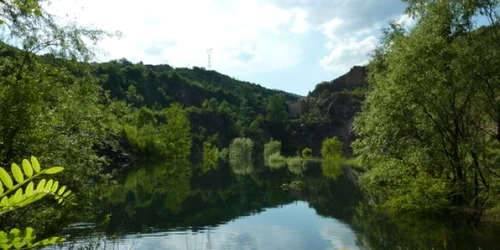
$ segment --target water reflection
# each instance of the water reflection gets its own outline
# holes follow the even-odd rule
[[[440,218],[396,217],[389,217],[382,214],[364,202],[357,206],[353,221],[352,226],[357,233],[357,245],[363,248],[370,249],[393,249],[396,247],[402,249],[499,249],[499,242],[500,229],[499,225],[484,223],[479,227],[473,228],[465,222],[467,221],[448,218],[444,215]]]
[[[334,155],[326,157],[322,160],[321,164],[323,175],[327,178],[335,180],[336,179],[342,175],[343,171],[343,167],[341,163],[342,160],[341,155],[337,154],[338,155]]]
[[[459,222],[441,222],[437,219],[431,220],[387,217],[366,204],[356,183],[354,170],[337,162],[310,163],[301,175],[292,174],[287,168],[272,169],[262,166],[252,167],[252,172],[243,175],[235,174],[235,168],[225,165],[200,175],[192,173],[192,167],[189,162],[177,162],[176,164],[168,163],[150,164],[128,174],[121,185],[105,189],[101,206],[103,214],[111,213],[112,219],[108,229],[110,233],[122,235],[119,239],[120,249],[128,249],[131,244],[137,249],[432,249],[496,249],[500,231],[494,226],[472,230]]]
[[[138,249],[254,249],[343,249],[359,249],[356,245],[353,231],[349,226],[335,219],[319,217],[311,207],[305,202],[296,202],[279,207],[267,209],[258,215],[243,217],[217,227],[209,227],[195,231],[191,229],[177,229],[173,231],[137,235],[141,240],[134,242],[132,238],[123,238],[119,244],[123,249],[134,246]]]

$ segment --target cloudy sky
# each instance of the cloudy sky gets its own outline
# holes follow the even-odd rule
[[[126,58],[134,62],[142,61],[146,64],[155,64],[166,63],[176,67],[207,67],[207,49],[212,48],[212,69],[239,79],[257,83],[269,88],[280,89],[294,93],[305,95],[319,82],[333,79],[347,72],[352,66],[366,63],[370,52],[376,44],[382,27],[386,26],[389,20],[404,20],[404,4],[397,0],[140,0],[65,0],[52,5],[60,13],[65,13],[77,18],[78,22],[111,31],[118,30],[123,34],[121,39],[108,39],[100,43],[100,47],[108,54],[100,56],[100,60]]]

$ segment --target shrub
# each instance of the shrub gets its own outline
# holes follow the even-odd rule
[[[291,158],[287,158],[287,162],[288,168],[290,171],[291,172],[297,175],[298,175],[302,174],[305,169],[306,165],[304,160],[300,157],[289,157]]]
[[[268,159],[268,164],[265,165],[269,166],[272,169],[278,169],[286,166],[287,164],[287,159],[279,153],[275,153],[275,154],[270,155]]]
[[[203,174],[211,169],[216,169],[218,165],[219,155],[219,149],[214,145],[208,142],[204,142],[203,145],[203,156],[201,166]]]
[[[331,156],[337,154],[341,155],[342,153],[342,144],[337,137],[333,137],[331,138],[327,138],[323,141],[321,151],[322,156],[324,157]]]
[[[252,140],[248,138],[235,138],[232,142],[229,147],[229,163],[233,170],[237,174],[248,174],[253,171],[252,152],[253,146],[254,144]]]
[[[312,156],[312,150],[309,148],[305,148],[302,152],[302,157],[305,159],[310,159]]]
[[[265,165],[269,166],[270,162],[270,156],[276,154],[280,154],[281,148],[281,142],[276,140],[271,140],[271,141],[265,144],[264,147],[264,161]]]

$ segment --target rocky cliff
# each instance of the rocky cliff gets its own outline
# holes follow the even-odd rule
[[[294,140],[297,141],[297,148],[311,147],[315,153],[319,153],[322,141],[328,137],[336,136],[344,142],[344,147],[345,153],[350,153],[350,144],[354,138],[354,134],[352,130],[353,121],[356,113],[360,111],[364,98],[364,90],[367,85],[366,78],[367,74],[366,67],[360,66],[355,66],[347,73],[332,81],[318,84],[314,90],[305,98],[301,99],[294,103],[289,104],[290,117],[296,117],[291,127]]]

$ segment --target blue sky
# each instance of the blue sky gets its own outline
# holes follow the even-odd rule
[[[111,31],[121,31],[123,35],[120,39],[112,38],[99,42],[99,48],[106,52],[99,55],[98,60],[105,61],[112,59],[126,58],[134,62],[142,61],[147,64],[167,63],[175,67],[207,67],[207,49],[212,48],[212,69],[239,79],[256,83],[269,88],[280,89],[290,92],[305,95],[319,82],[333,79],[347,72],[352,66],[366,63],[372,50],[377,43],[381,28],[387,25],[389,20],[410,21],[404,14],[404,4],[398,0],[144,0],[140,1],[122,0],[66,0],[58,2],[51,7],[57,13],[75,17],[80,24],[93,26]]]

